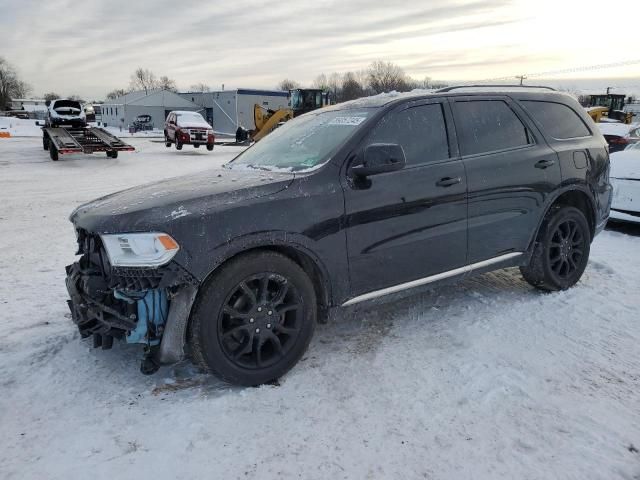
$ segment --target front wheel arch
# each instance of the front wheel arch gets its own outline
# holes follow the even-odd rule
[[[332,303],[332,291],[328,273],[320,261],[303,249],[296,246],[271,244],[269,245],[256,245],[232,253],[216,264],[214,268],[208,273],[201,283],[204,284],[222,267],[238,257],[257,251],[274,252],[280,253],[287,257],[301,267],[310,278],[314,286],[318,307],[319,319],[322,323],[325,319],[325,314],[327,310]],[[201,293],[199,289],[198,297]]]

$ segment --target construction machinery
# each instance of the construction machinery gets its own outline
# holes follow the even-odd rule
[[[330,94],[320,89],[294,89],[289,91],[289,107],[276,110],[267,109],[257,104],[254,105],[254,117],[255,129],[249,132],[239,127],[236,133],[236,142],[248,141],[249,137],[252,141],[258,141],[283,123],[302,114],[333,104]]]
[[[614,94],[610,93],[608,88],[607,93],[603,94],[589,95],[589,103],[587,107],[587,112],[595,122],[601,122],[605,118],[617,121],[621,123],[628,124],[632,124],[633,112],[625,112],[624,109],[626,95],[622,94]]]

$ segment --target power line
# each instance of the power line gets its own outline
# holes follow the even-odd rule
[[[588,71],[594,71],[632,65],[640,64],[640,59],[636,59],[611,63],[577,67],[533,73],[529,73],[516,76],[510,76],[464,82],[468,84],[487,83],[513,80],[515,77],[522,84],[523,80],[529,77],[542,77],[551,76]]]

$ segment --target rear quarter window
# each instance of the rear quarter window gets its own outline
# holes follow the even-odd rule
[[[556,139],[561,140],[591,136],[591,133],[583,121],[573,109],[566,105],[559,103],[543,101],[520,101],[524,107],[543,128],[543,130]]]

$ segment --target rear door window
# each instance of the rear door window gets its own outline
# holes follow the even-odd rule
[[[442,104],[436,103],[411,107],[400,111],[388,113],[376,126],[369,137],[367,144],[378,143],[393,143],[401,145],[405,153],[407,166],[415,166],[444,160],[450,157],[446,126]]]
[[[543,130],[556,139],[560,140],[590,136],[590,132],[585,124],[575,111],[568,106],[560,103],[541,101],[521,101],[526,110],[531,113],[535,121],[542,125]]]
[[[523,147],[533,143],[530,132],[506,102],[501,100],[454,101],[455,122],[459,137],[461,155],[466,156]]]

